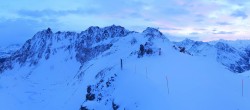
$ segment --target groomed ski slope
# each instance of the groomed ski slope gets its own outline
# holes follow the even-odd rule
[[[236,74],[229,71],[225,67],[208,57],[191,56],[180,52],[172,48],[172,44],[168,40],[156,39],[153,40],[154,48],[161,48],[162,55],[155,54],[151,55],[146,55],[141,58],[137,58],[137,54],[132,53],[138,51],[140,44],[145,44],[147,39],[143,36],[133,34],[126,37],[113,39],[114,42],[112,48],[86,63],[81,69],[79,64],[74,57],[71,59],[71,55],[64,51],[60,51],[48,60],[43,60],[34,68],[27,67],[17,68],[7,71],[0,75],[0,110],[78,110],[81,105],[86,106],[91,109],[100,110],[108,110],[112,109],[111,102],[109,102],[105,105],[106,99],[110,99],[119,105],[119,109],[134,110],[250,110],[250,81],[249,77],[250,73]],[[111,87],[102,90],[101,93],[105,94],[102,101],[85,101],[86,90],[88,85],[95,85],[100,81],[96,77],[97,73],[106,68],[112,68],[105,72],[104,81],[115,74],[117,75]],[[137,43],[131,45],[130,41],[134,38],[137,40]],[[242,97],[242,80],[244,80],[244,93]],[[120,68],[120,59],[123,59],[123,69]],[[100,43],[108,43],[108,40]]]

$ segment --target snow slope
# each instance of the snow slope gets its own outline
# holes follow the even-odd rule
[[[178,51],[172,46],[175,45],[162,35],[159,31],[152,28],[148,28],[142,33],[131,33],[123,37],[118,37],[108,38],[95,43],[90,47],[95,47],[99,45],[112,44],[110,48],[93,57],[85,62],[80,62],[76,56],[78,50],[70,51],[66,49],[68,44],[72,44],[73,40],[53,41],[49,48],[57,50],[54,54],[50,54],[48,59],[45,58],[46,54],[40,59],[36,65],[25,64],[21,66],[17,63],[13,64],[14,69],[6,69],[0,76],[0,110],[77,110],[85,108],[99,110],[108,110],[118,108],[118,110],[183,110],[246,110],[250,109],[250,78],[249,80],[250,73],[246,72],[242,74],[235,74],[230,71],[211,57],[195,56],[189,55]],[[153,54],[146,54],[142,57],[138,58],[138,52],[141,44],[144,45],[147,41],[148,47],[153,50]],[[120,59],[123,61],[123,67],[121,70]],[[242,94],[242,79],[244,84],[243,95]],[[76,39],[78,37],[71,37]]]
[[[124,59],[124,69],[120,71],[119,59],[116,60],[117,64],[114,69],[108,72],[117,74],[117,78],[114,83],[114,90],[111,90],[110,99],[119,104],[121,109],[132,109],[145,110],[156,109],[163,110],[167,109],[174,110],[180,110],[184,109],[191,110],[219,110],[223,109],[230,110],[245,110],[249,109],[249,95],[248,93],[250,89],[247,85],[250,81],[248,77],[235,74],[233,74],[215,61],[202,57],[194,57],[177,52],[171,48],[171,45],[161,41],[155,41],[156,47],[161,47],[163,54],[160,56],[156,55],[144,57],[139,59],[134,55]],[[87,106],[91,109],[94,108],[100,109],[107,108],[102,104],[106,102],[90,102],[82,105]],[[104,64],[107,66],[106,62],[113,58],[119,58],[120,54],[111,56],[102,62],[97,63],[100,65]],[[243,78],[246,84],[244,90],[245,94],[242,96],[241,82]],[[120,53],[127,53],[138,48],[137,44],[133,49]],[[169,79],[169,95],[168,92],[166,76]],[[121,45],[121,47],[128,47],[129,43],[118,43],[121,44],[128,44],[126,45]],[[145,41],[138,41],[138,44],[143,43]]]

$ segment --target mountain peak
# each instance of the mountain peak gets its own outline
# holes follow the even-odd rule
[[[194,43],[195,41],[187,38],[185,39],[181,42],[190,43]]]
[[[150,33],[151,32],[152,33],[153,32],[159,33],[163,34],[157,29],[159,28],[148,27],[142,32],[145,33]]]
[[[106,27],[113,28],[118,28],[120,27],[125,28],[123,27],[121,27],[123,26],[112,24],[114,25],[108,26]]]
[[[44,33],[49,34],[53,33],[50,27],[48,27],[48,28],[40,32]]]
[[[163,34],[163,33],[158,30],[158,29],[150,27],[147,27],[142,33],[147,37],[149,37],[149,40],[156,38],[166,39],[166,38]]]
[[[44,39],[51,38],[51,37],[53,33],[51,29],[49,28],[46,29],[41,31],[40,31],[35,34],[32,39]]]
[[[224,47],[228,47],[230,46],[226,43],[221,41],[218,42],[214,45],[217,47],[226,48]]]
[[[104,30],[108,30],[116,32],[116,31],[121,30],[127,30],[123,27],[118,25],[114,25],[113,23],[113,25],[105,27],[104,26]]]

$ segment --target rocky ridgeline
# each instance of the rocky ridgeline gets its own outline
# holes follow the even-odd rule
[[[57,54],[58,51],[65,51],[65,54],[69,54],[82,64],[88,61],[97,56],[101,53],[111,48],[113,45],[112,39],[121,37],[125,37],[132,33],[137,33],[137,32],[126,30],[124,27],[112,25],[107,27],[102,28],[95,26],[90,27],[84,31],[80,33],[72,32],[60,32],[53,33],[50,28],[44,30],[37,33],[30,39],[26,41],[22,47],[18,50],[12,53],[8,56],[0,58],[0,74],[6,70],[14,68],[14,64],[17,64],[21,66],[33,66],[38,64],[41,59],[48,60],[52,55]],[[188,39],[180,42],[172,42],[174,49],[186,54],[194,56],[208,56],[212,57],[220,63],[225,66],[231,71],[237,73],[241,73],[250,70],[249,58],[250,56],[250,45],[242,49],[238,49],[225,42],[219,41],[214,44],[207,42],[195,41]],[[139,46],[138,57],[142,57],[144,53],[148,54],[156,52],[150,48],[153,39],[157,39],[159,38],[164,40],[169,41],[158,29],[147,27],[141,34],[148,39],[147,43],[141,45],[141,49]],[[155,51],[160,51],[160,48],[158,49]],[[106,40],[109,42],[102,42]]]

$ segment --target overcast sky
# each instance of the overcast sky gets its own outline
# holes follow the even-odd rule
[[[152,27],[159,28],[163,33],[174,36],[178,38],[188,37],[197,40],[207,41],[221,39],[250,39],[250,0],[0,0],[0,46],[7,45],[11,43],[22,43],[33,36],[38,31],[51,27],[53,31],[74,31],[79,32],[84,30],[90,26],[98,26],[102,27],[111,25],[113,24],[122,26],[130,30],[141,31],[148,27]]]

